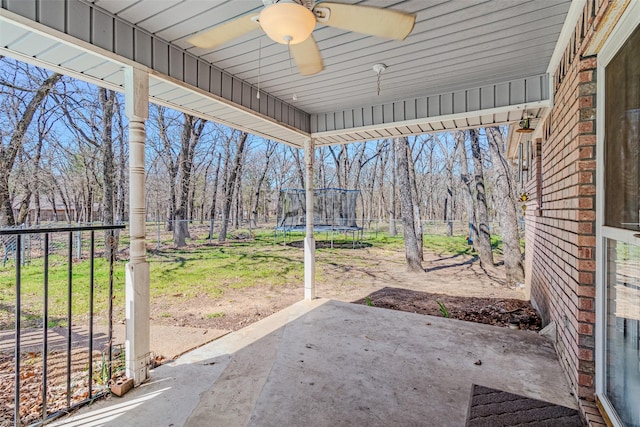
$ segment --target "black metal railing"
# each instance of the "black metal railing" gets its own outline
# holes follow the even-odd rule
[[[106,387],[94,391],[94,367],[95,363],[94,341],[95,289],[96,232],[105,232],[103,243],[108,266],[107,334],[103,352],[101,369],[107,379],[112,379],[113,353],[113,313],[115,242],[115,236],[125,225],[107,226],[87,226],[29,229],[0,229],[0,238],[5,242],[10,242],[14,253],[15,283],[15,305],[14,330],[0,331],[5,342],[0,347],[0,351],[10,349],[12,340],[15,347],[13,363],[14,375],[13,418],[15,427],[25,424],[39,424],[57,417],[79,406],[89,402],[106,392]],[[66,329],[60,328],[61,339],[56,341],[57,349],[64,348],[64,369],[66,381],[56,387],[55,393],[66,393],[66,404],[61,405],[56,397],[50,398],[56,403],[51,411],[48,407],[48,400],[53,393],[48,380],[52,347],[50,343],[50,271],[51,237],[64,235],[68,236],[66,257],[59,256],[60,251],[56,252],[56,265],[66,261],[66,319],[57,319],[62,323],[66,323]],[[37,339],[37,328],[31,329],[30,345],[22,349],[23,316],[23,268],[35,269],[35,265],[24,267],[23,243],[37,238],[42,240],[41,250],[37,256],[42,258],[42,337]],[[88,325],[80,327],[88,334],[74,332],[74,293],[74,259],[76,263],[88,261]],[[22,375],[21,359],[29,357],[29,368],[33,369],[34,362],[42,365],[42,380],[37,393],[35,406],[41,405],[40,415],[35,420],[33,395],[29,396],[30,406],[27,415],[21,414],[22,393],[33,393],[34,387],[26,387],[25,381],[34,376],[33,370]],[[89,232],[89,250],[85,257],[81,252],[74,258],[74,236],[80,236]],[[74,354],[74,348],[88,348],[87,362],[81,362],[82,354]],[[78,380],[78,371],[86,373],[86,390],[78,392],[77,385],[85,383],[84,379]],[[41,356],[34,356],[39,352],[31,350],[41,346]],[[28,313],[33,323],[34,313]]]

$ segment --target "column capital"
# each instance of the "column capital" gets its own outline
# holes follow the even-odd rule
[[[125,113],[129,120],[146,120],[148,117],[149,91],[149,79],[148,72],[132,67],[127,67],[125,70]]]

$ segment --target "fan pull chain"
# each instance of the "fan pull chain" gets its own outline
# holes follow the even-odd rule
[[[257,91],[256,98],[260,100],[260,95],[261,75],[261,42],[262,38],[260,36],[259,41],[259,48],[258,67],[258,78]]]
[[[387,68],[388,67],[384,64],[382,63],[378,63],[373,65],[373,71],[376,73],[377,77],[377,93],[378,97],[380,95],[381,87],[381,75]]]
[[[291,49],[290,46],[292,38],[288,36],[285,36],[286,38],[288,50],[288,55],[290,70],[290,74],[293,78],[294,75],[292,63]],[[294,88],[292,97],[293,101],[297,101],[298,99],[297,95]]]

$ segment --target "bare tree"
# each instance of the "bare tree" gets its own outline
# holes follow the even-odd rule
[[[396,237],[397,233],[396,220],[397,216],[396,209],[396,198],[397,176],[396,172],[398,168],[397,164],[398,140],[394,138],[391,144],[391,181],[389,203],[389,234]]]
[[[489,226],[487,203],[483,167],[483,158],[479,140],[478,130],[473,129],[469,131],[474,168],[474,177],[476,193],[477,205],[478,236],[476,248],[478,252],[482,267],[493,267],[494,263]]]
[[[299,184],[301,189],[305,188],[305,177],[303,163],[300,154],[300,149],[292,147],[288,147],[291,154],[295,160],[296,170],[297,175]]]
[[[128,170],[127,167],[128,159],[126,149],[127,145],[125,139],[125,134],[126,128],[123,119],[123,115],[122,106],[116,97],[115,104],[116,123],[117,129],[116,133],[119,149],[117,163],[118,163],[117,182],[116,213],[116,222],[121,223],[125,221],[126,215],[127,174]],[[120,230],[116,230],[117,234]]]
[[[20,102],[20,109],[14,111],[18,116],[18,120],[13,129],[7,145],[0,143],[0,170],[4,171],[0,175],[0,226],[5,225],[15,225],[15,220],[13,212],[12,199],[9,184],[10,173],[13,169],[16,158],[23,145],[27,130],[38,108],[45,100],[56,84],[63,76],[57,73],[53,73],[41,81],[37,89],[27,88],[23,88],[4,79],[0,81],[0,85],[12,90],[8,92],[10,96],[15,96],[22,100],[22,93],[33,94],[30,99],[24,99],[24,104]],[[4,58],[0,56],[0,61],[4,62]]]
[[[252,214],[252,219],[254,226],[257,226],[258,218],[258,210],[260,199],[261,190],[269,169],[271,160],[277,146],[276,142],[269,140],[267,140],[265,144],[264,155],[265,157],[263,167],[259,176],[257,180],[251,212]]]
[[[477,239],[477,231],[475,202],[473,192],[472,180],[469,172],[467,152],[465,144],[465,134],[461,131],[457,131],[454,136],[457,141],[458,155],[460,167],[460,179],[463,189],[469,225],[469,233],[468,237],[475,247]]]
[[[520,238],[518,230],[517,213],[515,200],[516,196],[515,192],[514,173],[510,164],[505,157],[505,145],[503,135],[498,127],[485,128],[490,152],[492,157],[495,180],[495,195],[502,202],[496,204],[500,219],[506,277],[509,283],[524,283],[524,269],[522,261],[522,254],[520,248]]]
[[[456,148],[455,143],[453,149],[450,151],[441,138],[434,138],[439,146],[440,146],[443,156],[445,156],[445,175],[444,179],[445,185],[445,194],[443,210],[443,219],[447,226],[447,235],[452,237],[453,233],[454,207],[454,187],[453,172]],[[447,140],[448,134],[445,134],[443,139]]]
[[[215,175],[213,185],[213,190],[211,206],[210,211],[210,229],[208,238],[210,239],[212,238],[214,221],[215,221],[216,211],[216,207],[217,195],[219,183],[219,175],[221,167],[221,162],[222,162],[220,153],[218,153],[217,160],[217,166],[215,170]]]
[[[236,138],[235,157],[233,161],[233,168],[230,168],[229,173],[224,180],[224,193],[221,230],[218,239],[221,244],[226,241],[226,237],[231,209],[233,192],[237,175],[240,170],[246,141],[248,136],[246,132],[239,132],[233,131]],[[231,150],[228,150],[226,157],[225,165],[231,165]]]
[[[418,237],[416,233],[414,219],[411,186],[409,172],[409,146],[407,137],[395,138],[395,150],[397,154],[397,164],[398,186],[401,208],[405,249],[406,254],[407,270],[411,272],[415,272],[424,271],[421,264],[422,256],[418,242]]]
[[[30,208],[32,196],[35,200],[36,212],[34,220],[37,225],[40,221],[40,195],[42,163],[43,150],[46,140],[49,138],[55,119],[51,113],[51,109],[46,108],[44,103],[40,105],[37,121],[37,140],[35,150],[35,155],[32,157],[27,154],[23,146],[20,151],[25,158],[24,162],[20,179],[16,180],[20,182],[23,188],[23,195],[18,214],[17,224],[22,224],[30,220]]]
[[[186,245],[185,239],[190,237],[188,229],[188,224],[189,200],[191,184],[191,177],[195,150],[201,138],[207,120],[196,118],[188,114],[184,114],[180,142],[179,158],[177,163],[179,171],[179,200],[175,214],[174,237],[174,242],[177,247],[182,247]]]
[[[420,194],[418,190],[416,170],[415,169],[415,162],[412,153],[413,149],[410,149],[408,159],[409,174],[411,190],[412,206],[413,217],[415,234],[416,234],[419,252],[421,261],[424,261],[423,240],[423,230],[420,212],[420,207],[421,203],[420,198]]]

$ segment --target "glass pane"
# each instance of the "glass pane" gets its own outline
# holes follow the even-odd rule
[[[605,178],[605,225],[632,230],[640,230],[640,48],[640,26],[634,32],[611,62],[607,66],[605,72]]]
[[[605,394],[614,407],[625,426],[640,427],[640,406],[637,401],[640,397],[640,246],[632,245],[607,238],[607,269],[606,298],[607,309],[606,328],[606,354],[605,369],[606,375]]]

